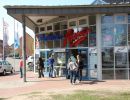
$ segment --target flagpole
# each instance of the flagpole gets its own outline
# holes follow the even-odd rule
[[[4,41],[5,43],[4,38],[4,36],[5,32],[4,34],[5,30],[4,21],[4,17],[3,19],[3,61],[4,59]]]
[[[16,71],[15,64],[15,18],[14,21],[14,68]]]

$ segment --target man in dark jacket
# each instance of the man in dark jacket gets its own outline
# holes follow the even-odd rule
[[[38,63],[38,69],[39,77],[37,78],[41,78],[42,75],[44,77],[43,71],[44,67],[44,62],[42,58],[40,56],[39,59],[37,63]]]
[[[76,61],[78,65],[78,70],[77,75],[78,73],[78,79],[80,83],[82,79],[82,75],[83,65],[84,65],[80,55],[77,55],[77,61]]]

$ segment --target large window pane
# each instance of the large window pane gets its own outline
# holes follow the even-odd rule
[[[101,26],[102,40],[102,46],[113,46],[114,44],[114,24],[104,24]]]
[[[127,66],[127,53],[123,52],[119,52],[115,53],[115,67],[118,68],[126,68]]]
[[[82,36],[80,36],[76,39],[80,40],[80,39],[83,41],[79,42],[78,46],[81,47],[88,47],[88,34]],[[87,28],[83,27],[79,27],[78,31],[79,29],[79,33],[80,32],[85,29]],[[82,39],[83,39],[84,40],[82,40]]]
[[[114,57],[113,48],[103,48],[102,51],[102,66],[103,70],[105,68],[113,68],[114,66]]]
[[[102,70],[102,79],[114,79],[114,70]]]
[[[114,21],[114,19],[112,15],[106,15],[101,17],[101,22],[102,24],[109,23],[113,23]]]
[[[124,70],[115,70],[116,79],[128,79],[128,70],[126,69]]]
[[[90,26],[91,32],[89,35],[89,47],[97,46],[96,45],[96,26]]]
[[[118,46],[126,46],[127,44],[127,25],[125,24],[116,24],[115,27],[115,45]]]

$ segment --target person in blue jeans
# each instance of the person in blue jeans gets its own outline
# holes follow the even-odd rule
[[[76,81],[76,75],[78,68],[77,63],[71,60],[71,57],[69,60],[68,66],[67,66],[70,71],[70,83],[74,85]]]
[[[49,56],[48,62],[49,66],[49,77],[53,77],[54,64],[55,60],[54,62],[54,58],[52,54],[50,58]]]

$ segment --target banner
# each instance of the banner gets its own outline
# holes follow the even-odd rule
[[[14,35],[14,49],[20,48],[19,47],[20,45],[19,36],[18,32],[15,32]]]
[[[8,26],[9,26],[7,22],[4,21],[4,18],[3,21],[3,46],[7,46],[8,44],[9,37],[8,34]]]

